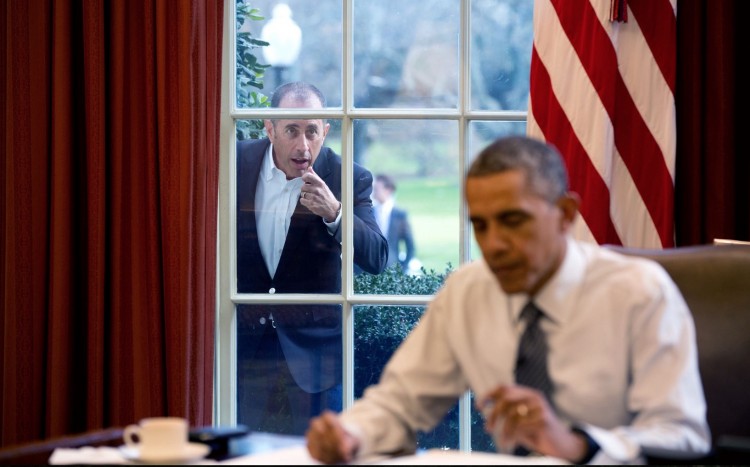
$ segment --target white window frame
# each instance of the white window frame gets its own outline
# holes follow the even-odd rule
[[[352,309],[358,305],[396,305],[427,306],[432,295],[395,296],[353,294],[353,242],[352,222],[353,172],[352,121],[361,118],[394,119],[436,119],[458,121],[459,171],[465,173],[469,156],[468,132],[471,121],[493,121],[526,122],[526,111],[471,111],[470,26],[471,0],[460,0],[459,77],[459,100],[457,109],[353,109],[353,0],[342,0],[343,80],[342,105],[340,109],[238,109],[235,105],[235,17],[235,0],[225,0],[222,58],[222,88],[217,256],[217,298],[214,393],[214,425],[236,425],[237,378],[235,329],[236,323],[235,305],[240,304],[265,303],[334,303],[343,306],[343,408],[350,407],[354,401],[353,354],[354,330]],[[290,117],[337,119],[341,121],[342,152],[342,261],[342,294],[236,294],[236,158],[235,121],[239,119],[262,119]],[[459,212],[459,266],[468,260],[471,246],[470,230],[465,199],[462,191]],[[470,398],[468,392],[459,400],[460,416],[459,449],[469,451],[471,444]]]

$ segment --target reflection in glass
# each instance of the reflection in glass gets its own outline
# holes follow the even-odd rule
[[[318,415],[324,409],[338,411],[342,410],[342,340],[341,335],[342,311],[341,305],[237,305],[237,421],[255,431],[303,435],[308,425],[310,417]]]
[[[354,49],[354,85],[355,107],[364,108],[389,107],[436,108],[456,108],[458,100],[458,52],[460,5],[459,0],[429,0],[417,2],[387,0],[378,2],[364,1],[354,1],[353,45]]]
[[[471,52],[472,56],[471,69],[471,108],[480,110],[524,111],[528,109],[530,63],[533,37],[532,15],[534,2],[527,0],[472,0],[471,5]]]
[[[355,306],[354,313],[354,398],[360,398],[367,387],[378,382],[385,365],[396,349],[416,325],[424,312],[424,307],[412,306]],[[419,449],[442,448],[459,448],[458,432],[458,403],[448,413],[440,424],[431,431],[419,434],[418,445]],[[396,293],[394,290],[387,293]]]

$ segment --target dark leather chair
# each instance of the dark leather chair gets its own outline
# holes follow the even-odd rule
[[[49,463],[49,459],[56,448],[76,448],[88,446],[110,446],[115,447],[122,444],[123,428],[110,428],[73,435],[56,437],[43,440],[8,446],[0,448],[0,465],[24,465],[31,464],[40,465]]]
[[[700,463],[750,463],[750,245],[714,244],[657,250],[641,249],[607,246],[612,249],[628,255],[647,257],[660,263],[666,270],[680,289],[691,311],[695,321],[700,370],[707,404],[707,420],[712,433],[714,451],[708,458],[702,459]],[[656,458],[649,459],[655,463],[665,459],[667,464],[675,462],[666,455],[666,459]]]

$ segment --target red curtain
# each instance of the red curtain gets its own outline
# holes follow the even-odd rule
[[[216,233],[223,0],[26,0],[4,2],[0,10],[0,67],[5,70],[0,85],[1,116],[0,213],[0,300],[3,308],[0,329],[0,445],[128,424],[146,416],[171,415],[188,417],[192,425],[211,424],[216,266]]]
[[[745,37],[750,3],[745,0],[679,0],[677,7],[677,29],[678,41],[676,106],[677,112],[677,145],[675,195],[675,226],[677,246],[710,243],[716,238],[750,241],[750,159],[744,149],[747,131],[744,125],[745,114],[750,108],[748,93],[750,75],[742,64],[748,52]]]

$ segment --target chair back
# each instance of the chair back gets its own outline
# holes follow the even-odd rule
[[[715,445],[731,443],[738,439],[750,439],[750,245],[726,244],[714,244],[657,250],[639,249],[611,246],[607,247],[621,253],[649,258],[658,262],[664,267],[681,291],[694,317],[700,370],[707,404],[707,418]]]

